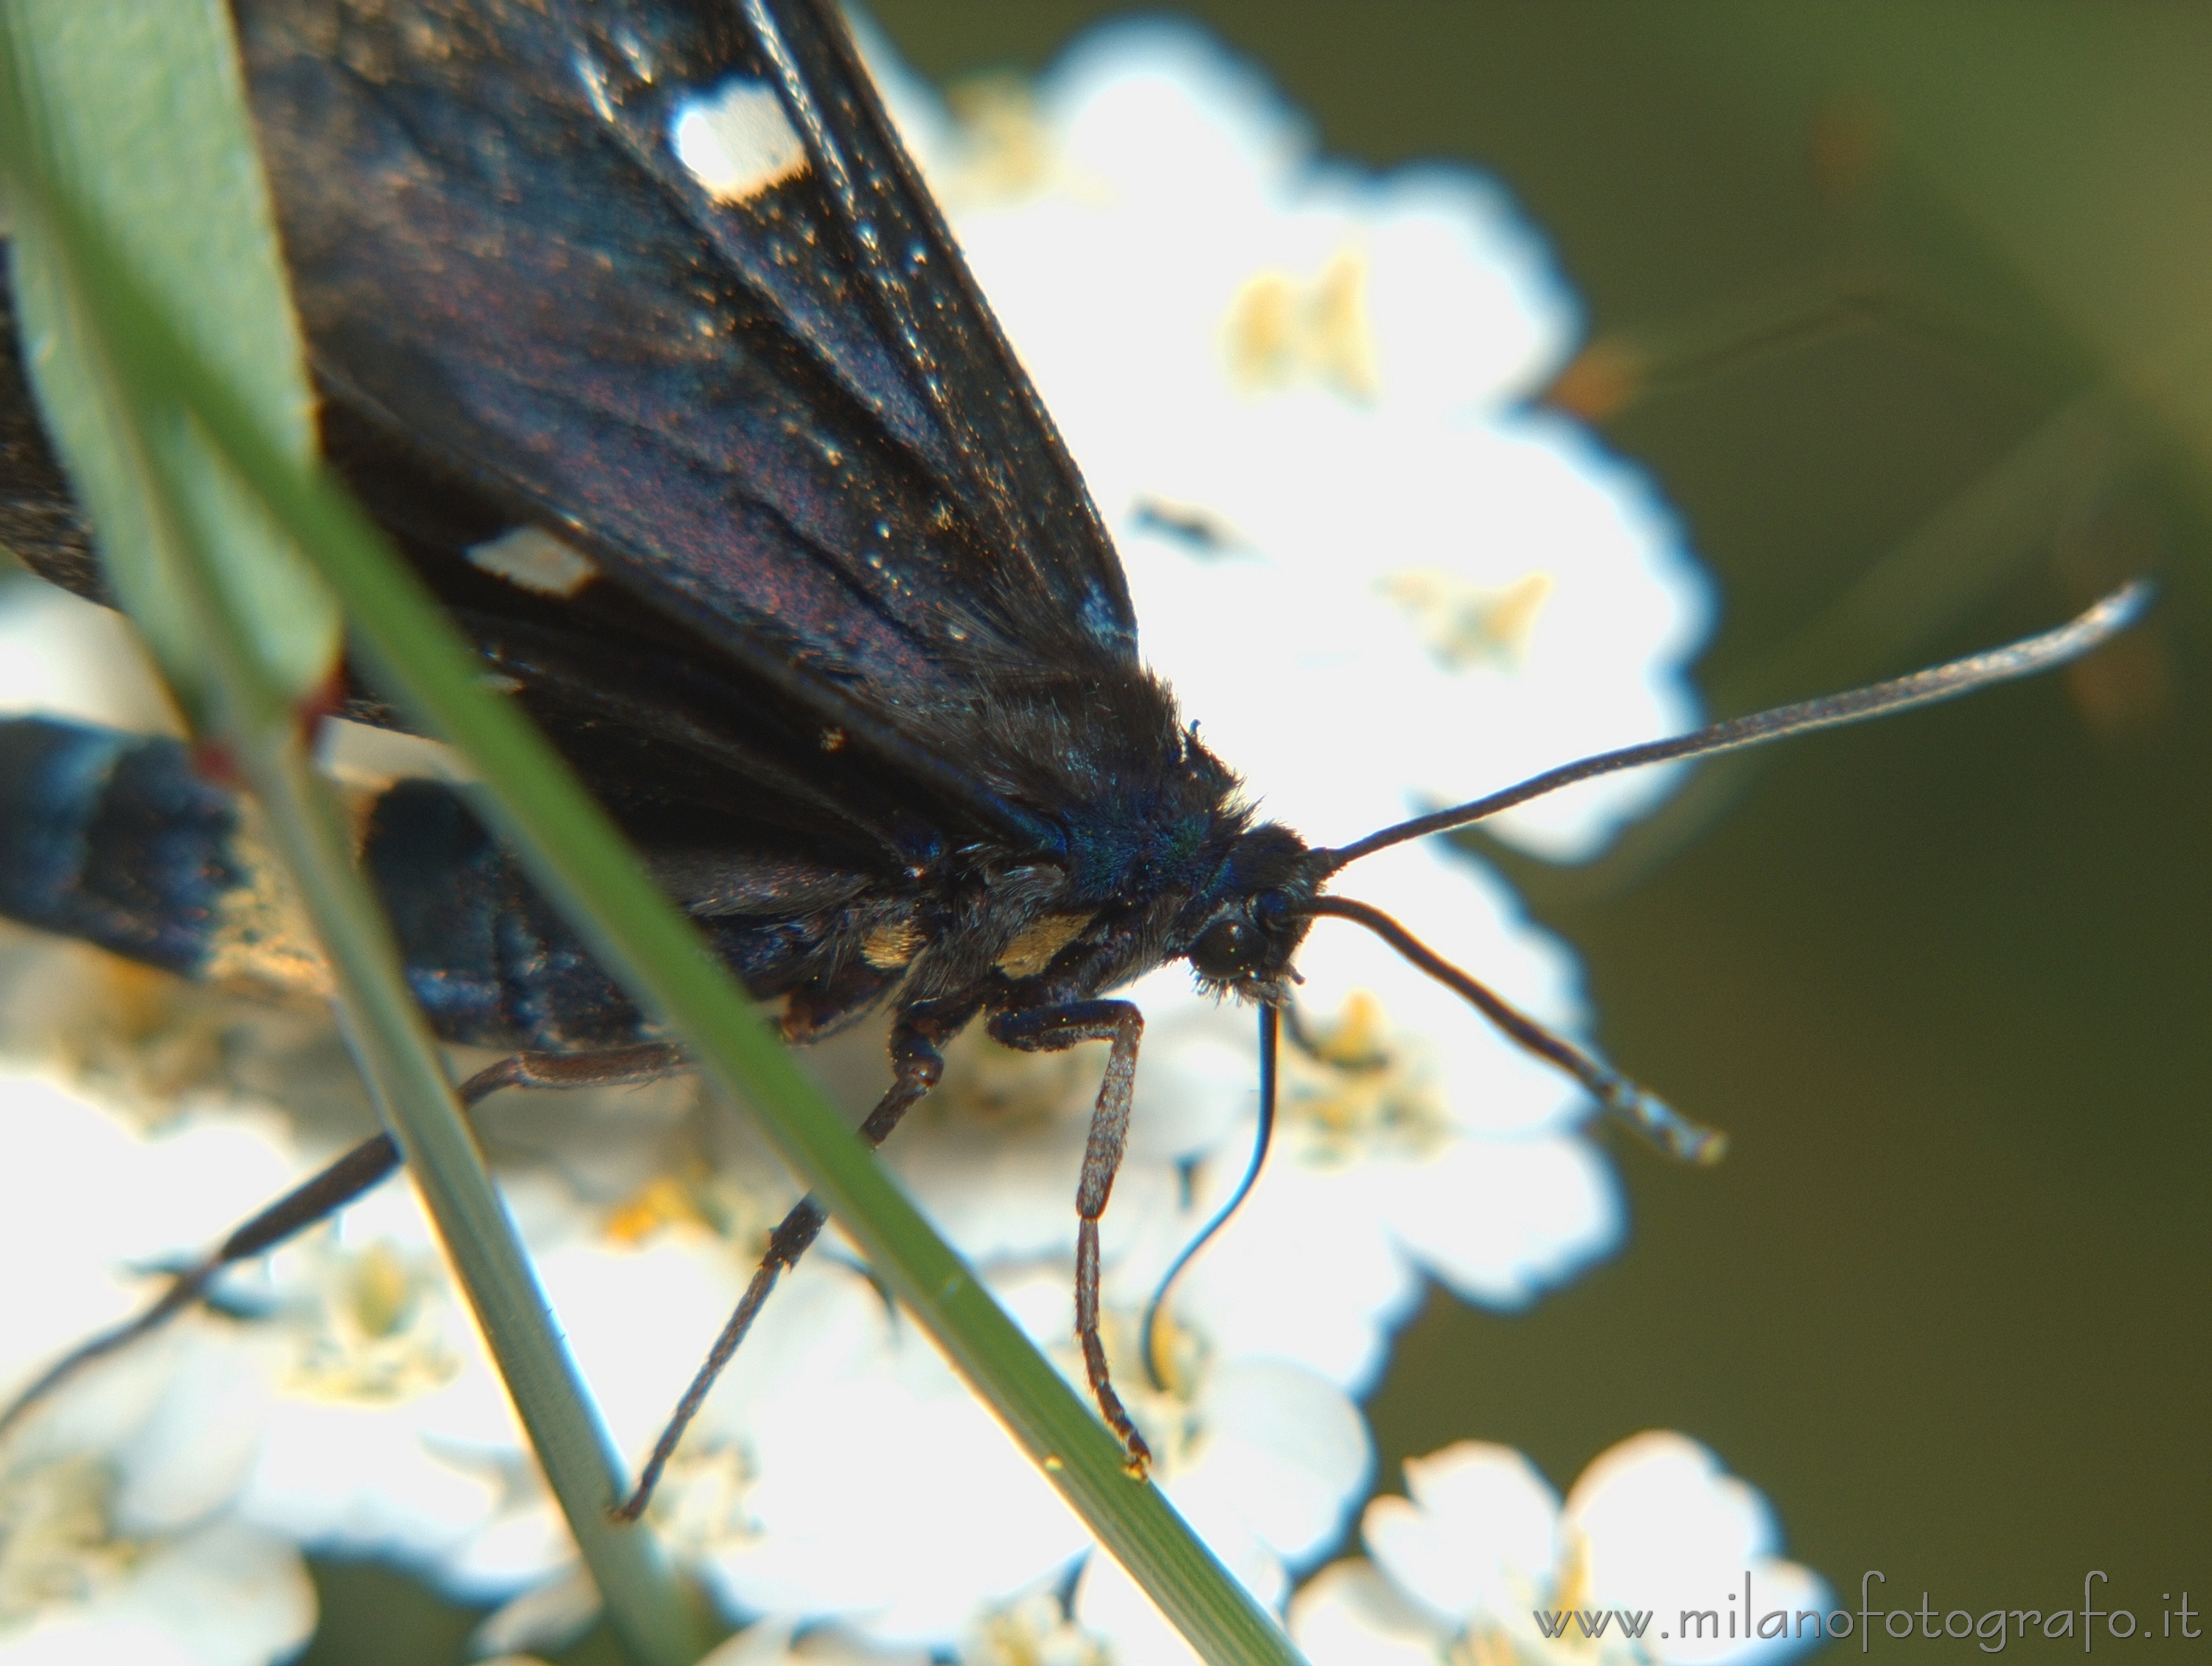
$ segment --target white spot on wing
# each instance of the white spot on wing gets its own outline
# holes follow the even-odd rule
[[[466,550],[468,559],[475,566],[526,589],[564,599],[573,596],[598,576],[598,568],[586,556],[562,540],[539,528],[522,526]]]
[[[428,738],[375,727],[341,719],[325,718],[319,727],[316,748],[318,766],[345,785],[379,791],[398,779],[417,778],[471,784],[480,778],[465,758],[446,745]]]
[[[733,77],[709,94],[689,98],[678,105],[670,128],[670,144],[682,164],[718,202],[742,203],[805,171],[809,162],[802,139],[788,120],[775,89],[763,82]]]

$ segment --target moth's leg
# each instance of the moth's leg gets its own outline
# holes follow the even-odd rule
[[[826,1212],[810,1193],[795,1204],[770,1234],[768,1247],[738,1303],[662,1431],[630,1496],[614,1512],[617,1520],[635,1521],[643,1515],[662,1473],[711,1389],[743,1341],[783,1271],[791,1268],[817,1238],[826,1221]],[[895,1029],[890,1047],[895,1081],[857,1130],[872,1149],[881,1146],[908,1110],[938,1084],[944,1067],[939,1045],[960,1028],[975,1010],[972,1001],[954,1008],[911,1011]]]
[[[360,1144],[235,1229],[205,1258],[175,1274],[165,1292],[142,1314],[95,1335],[58,1360],[0,1411],[0,1436],[82,1368],[153,1331],[204,1298],[214,1280],[225,1268],[264,1253],[333,1213],[386,1178],[400,1164],[398,1149],[389,1134],[380,1134]],[[492,1093],[510,1086],[562,1088],[616,1085],[655,1079],[679,1067],[680,1055],[674,1048],[655,1044],[579,1055],[519,1054],[499,1061],[470,1078],[457,1091],[464,1110],[471,1110]]]
[[[1090,1040],[1108,1040],[1112,1043],[1089,1130],[1077,1200],[1079,1219],[1075,1299],[1077,1331],[1088,1379],[1103,1418],[1124,1444],[1132,1474],[1140,1476],[1148,1469],[1152,1455],[1111,1384],[1099,1323],[1099,1224],[1125,1151],[1135,1066],[1143,1026],[1142,1013],[1134,1004],[1123,1000],[1097,1000],[999,1015],[990,1023],[989,1034],[1003,1044],[1026,1051],[1055,1051]]]
[[[458,1091],[464,1110],[471,1109],[494,1092],[511,1086],[555,1090],[641,1084],[672,1075],[687,1067],[680,1049],[666,1043],[645,1043],[629,1047],[580,1053],[523,1052],[501,1059],[470,1077]]]

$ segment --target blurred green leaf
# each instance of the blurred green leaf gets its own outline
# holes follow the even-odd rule
[[[41,163],[49,176],[112,231],[118,251],[238,392],[288,457],[305,463],[314,448],[312,393],[279,258],[272,212],[249,123],[227,9],[216,0],[29,0],[3,9],[9,44],[27,72],[21,94],[34,104]],[[38,215],[17,216],[11,266],[29,371],[79,494],[91,512],[115,590],[189,708],[204,722],[204,648],[176,586],[174,554],[149,509],[148,458],[112,418],[120,395],[63,258]],[[216,556],[224,601],[266,676],[298,697],[329,677],[338,649],[336,602],[228,468],[175,407],[147,414],[152,442],[177,455],[187,513]]]

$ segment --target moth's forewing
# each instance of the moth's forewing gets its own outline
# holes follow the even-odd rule
[[[920,838],[1040,837],[1038,818],[966,759],[994,750],[988,703],[1007,683],[1083,687],[1140,678],[1120,568],[1069,462],[891,133],[836,20],[805,5],[763,9],[752,26],[719,6],[321,5],[243,0],[235,8],[295,283],[343,459],[372,459],[379,498],[410,508],[409,543],[560,733],[629,730],[702,757],[756,803],[790,798],[799,828],[899,857]],[[523,523],[559,532],[603,575],[550,605],[476,581],[466,551]],[[664,685],[672,654],[710,674]]]

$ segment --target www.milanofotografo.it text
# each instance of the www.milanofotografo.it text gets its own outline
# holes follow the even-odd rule
[[[1594,1642],[1610,1636],[1627,1640],[1841,1639],[1856,1637],[1862,1651],[1870,1651],[1876,1639],[1969,1641],[1985,1653],[1997,1653],[2015,1642],[2077,1643],[2087,1653],[2099,1640],[2154,1638],[2180,1641],[2203,1639],[2202,1611],[2191,1605],[2188,1591],[2160,1591],[2157,1603],[2142,1608],[2097,1606],[2110,1576],[2097,1569],[2086,1574],[2079,1607],[1941,1609],[1924,1590],[1917,1607],[1894,1608],[1876,1605],[1888,1576],[1873,1569],[1862,1575],[1860,1605],[1855,1609],[1759,1609],[1748,1572],[1741,1595],[1731,1591],[1721,1605],[1680,1608],[1672,1625],[1652,1632],[1657,1609],[1532,1609],[1534,1623],[1545,1638]]]

